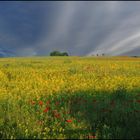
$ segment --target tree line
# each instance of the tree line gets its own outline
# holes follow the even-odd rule
[[[50,56],[68,56],[70,55],[66,52],[54,51],[53,50],[50,54]],[[91,55],[94,56],[105,56],[105,54],[103,53],[101,54]]]
[[[64,52],[54,51],[50,53],[50,56],[69,56],[67,52]]]

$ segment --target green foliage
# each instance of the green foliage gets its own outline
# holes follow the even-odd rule
[[[66,52],[62,52],[62,53],[58,51],[54,51],[50,53],[50,56],[68,56],[68,53]]]
[[[63,56],[68,56],[68,53],[67,52],[63,52],[62,55]]]

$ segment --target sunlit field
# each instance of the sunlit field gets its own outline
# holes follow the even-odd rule
[[[126,57],[41,57],[23,58],[0,58],[0,138],[31,138],[35,139],[39,138],[50,139],[64,139],[68,138],[91,139],[126,138],[131,139],[140,138],[140,58]]]

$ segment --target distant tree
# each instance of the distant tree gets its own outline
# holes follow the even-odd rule
[[[139,57],[137,56],[131,56],[134,57]]]
[[[54,51],[50,53],[50,56],[68,56],[68,53],[66,52],[60,53],[62,52],[56,51]]]
[[[50,56],[60,56],[62,54],[58,51],[54,51],[50,53]]]
[[[105,56],[104,52],[103,54],[102,52],[102,56]]]
[[[98,53],[97,56],[99,56]]]
[[[63,55],[61,56],[69,56],[67,52],[60,53]]]

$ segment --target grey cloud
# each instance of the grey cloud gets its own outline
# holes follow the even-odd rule
[[[72,54],[77,55],[75,54],[82,55],[90,55],[96,53],[107,53],[113,55],[118,55],[125,52],[132,50],[138,47],[138,42],[136,44],[135,39],[135,34],[137,34],[138,26],[140,22],[139,17],[139,12],[140,12],[138,4],[140,3],[110,2],[70,2],[61,4],[61,11],[58,15],[58,19],[54,22],[56,23],[52,28],[52,34],[45,40],[44,45],[41,41],[40,46],[43,44],[44,51],[50,51],[54,49],[63,50],[69,50]]]
[[[5,21],[10,21],[9,17],[4,17],[0,14],[2,21],[0,24],[1,34],[0,32],[0,44],[8,44],[10,50],[10,42],[13,47],[15,51],[15,54],[24,56],[35,55],[45,55],[54,50],[67,51],[72,55],[90,55],[98,53],[105,53],[111,55],[131,54],[131,51],[133,55],[136,51],[140,53],[139,48],[140,40],[139,42],[140,34],[140,2],[107,1],[70,1],[66,2],[39,2],[39,5],[37,7],[37,3],[30,2],[29,4],[26,2],[17,4],[16,11],[18,11],[19,15],[12,14],[12,18],[11,21],[16,21],[18,20],[21,24],[18,26],[15,24],[11,25]],[[40,10],[40,14],[37,14],[36,10]],[[19,18],[20,14],[24,17]],[[4,39],[1,35],[6,36]],[[26,4],[28,6],[26,9]],[[14,27],[18,27],[17,29]],[[13,29],[10,28],[13,27]]]

